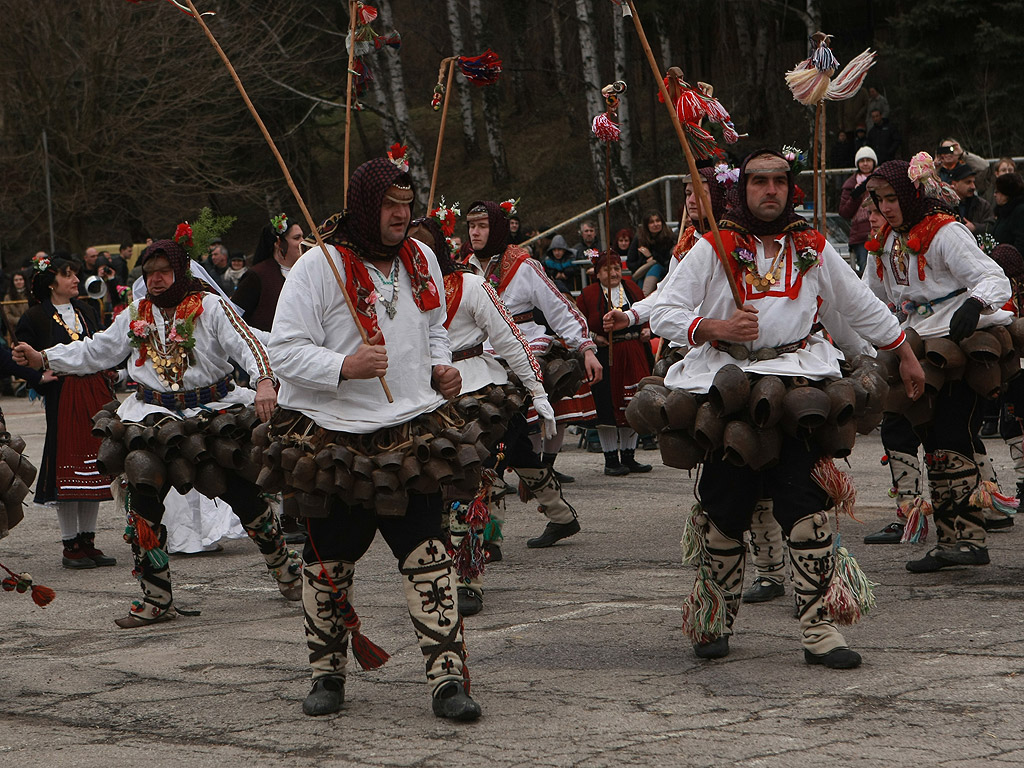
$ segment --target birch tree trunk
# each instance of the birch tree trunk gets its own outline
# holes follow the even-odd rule
[[[496,84],[482,88],[484,110],[485,130],[492,169],[492,181],[496,186],[503,187],[509,183],[510,177],[504,145],[500,107],[500,95]],[[469,0],[471,26],[473,30],[473,35],[478,43],[486,47],[488,38],[481,0]]]
[[[600,91],[602,86],[598,68],[596,37],[590,8],[591,4],[590,0],[575,0],[576,15],[582,67],[583,83],[587,108],[588,122],[595,116],[605,111],[605,106]],[[592,159],[592,174],[595,190],[603,197],[605,186],[605,159],[603,144],[588,129],[588,142]]]
[[[661,56],[661,67],[663,73],[672,66],[682,64],[674,61],[668,29],[664,14],[659,10],[654,13],[654,17]]]
[[[388,90],[390,94],[394,129],[393,138],[409,147],[411,153],[410,162],[410,172],[417,191],[417,199],[424,203],[429,192],[430,178],[426,168],[423,148],[412,127],[410,119],[404,79],[399,52],[385,45],[383,51],[377,54],[385,75]],[[390,29],[394,27],[390,0],[379,0],[377,4],[382,28]]]
[[[633,173],[632,164],[632,136],[629,115],[629,104],[630,96],[639,92],[639,89],[630,89],[620,103],[618,113],[621,132],[619,144],[619,162],[623,179],[628,185],[632,186]],[[628,41],[624,24],[617,8],[612,7],[613,19],[614,79],[629,82],[627,75],[629,58],[628,53]]]
[[[458,80],[457,95],[459,102],[464,151],[467,159],[474,157],[478,152],[479,147],[476,134],[475,121],[473,111],[472,87],[459,72],[456,67],[454,78]],[[452,42],[452,55],[478,55],[481,51],[463,50],[467,42],[463,36],[458,0],[446,0],[448,24]],[[447,87],[452,88],[454,83],[448,83]]]

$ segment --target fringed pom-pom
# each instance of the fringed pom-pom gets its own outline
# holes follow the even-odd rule
[[[873,588],[878,585],[868,579],[854,557],[841,544],[837,535],[835,553],[835,570],[830,584],[825,596],[825,605],[830,614],[837,623],[847,625],[855,623],[876,605]]]
[[[904,530],[900,543],[919,543],[927,539],[929,527],[928,518],[933,512],[932,504],[917,495],[913,500],[909,500],[901,504],[898,509],[898,516],[905,520]]]
[[[382,667],[390,658],[388,653],[375,644],[360,632],[353,632],[351,636],[351,644],[354,657],[362,669],[366,671]]]
[[[839,470],[832,459],[824,457],[817,462],[812,472],[812,478],[833,500],[837,514],[843,513],[858,521],[854,514],[854,507],[856,499],[856,490],[849,475]]]
[[[694,644],[704,644],[712,642],[722,636],[726,630],[726,604],[724,592],[714,579],[709,567],[703,564],[698,570],[697,577],[692,590],[682,607],[682,629]]]
[[[138,515],[132,514],[132,520],[135,530],[136,539],[140,548],[145,551],[156,549],[160,547],[159,539],[156,533],[150,524]]]
[[[690,515],[686,521],[681,541],[683,564],[691,564],[695,562],[703,562],[706,551],[705,538],[707,519],[700,504],[694,504]]]
[[[34,602],[40,607],[44,607],[54,600],[56,595],[55,591],[51,588],[41,585],[33,585],[31,589],[31,595]]]
[[[600,140],[606,142],[618,141],[620,138],[621,130],[619,126],[608,117],[606,113],[601,113],[594,118],[592,124],[592,130],[595,136]]]
[[[464,76],[472,83],[479,86],[490,85],[497,81],[502,71],[502,61],[496,53],[489,49],[485,53],[474,57],[461,56],[457,58],[457,65]]]
[[[486,560],[484,553],[482,536],[476,530],[472,530],[464,536],[452,556],[455,569],[460,578],[467,581],[478,577],[483,573]]]

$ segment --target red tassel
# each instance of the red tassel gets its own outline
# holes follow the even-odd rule
[[[50,603],[55,598],[56,594],[53,589],[40,585],[34,585],[31,590],[31,595],[34,602],[40,607],[44,607]]]
[[[351,631],[351,644],[354,657],[363,670],[376,669],[383,666],[390,658],[389,654],[371,641],[359,631]]]
[[[133,512],[132,517],[139,546],[143,551],[147,551],[159,548],[160,544],[159,539],[149,523]]]

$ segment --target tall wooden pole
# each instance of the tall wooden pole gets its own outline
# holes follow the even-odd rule
[[[439,170],[449,104],[453,83],[454,69],[457,57],[451,57],[442,61],[441,66],[442,72],[445,62],[448,62],[448,71],[446,81],[446,87],[436,150],[427,207],[428,216],[433,209],[433,204]]]
[[[699,174],[693,154],[676,112],[675,106],[665,86],[663,78],[632,0],[627,1],[636,30],[665,105],[668,110],[680,144],[684,152],[691,178],[699,180]],[[733,272],[728,260],[714,216],[710,215],[708,219],[711,228],[716,254],[725,272],[737,308],[742,308],[743,300],[733,278]],[[712,211],[710,199],[702,183],[694,187],[699,196],[703,210]]]
[[[607,234],[608,242],[608,252],[612,252],[611,241],[613,236],[610,227],[610,186],[611,164],[611,142],[606,141],[606,166],[605,170],[606,180],[605,189],[606,195],[604,216],[605,214],[605,230]],[[614,330],[608,334],[608,364],[611,369],[613,362],[613,358],[614,342],[613,338]],[[609,312],[613,310],[611,285],[607,285],[607,299]],[[595,273],[595,277],[600,285],[600,277]],[[620,282],[620,292],[624,290]],[[616,258],[618,258],[617,251]]]
[[[288,168],[267,128],[256,110],[230,61],[191,0],[186,0],[190,10],[226,66],[235,84],[262,133],[281,169],[288,185],[324,257],[327,261],[337,282],[355,325],[363,342],[368,344],[368,337],[365,330],[359,321],[357,312],[338,269],[333,260],[303,199],[296,186]],[[394,402],[384,376],[383,375],[379,379],[389,402]]]
[[[357,23],[357,10],[358,4],[357,0],[348,0],[350,18],[349,29],[349,43],[347,74],[345,135],[344,154],[343,210],[347,210],[347,198],[350,175],[350,147],[351,125],[354,50],[356,45],[355,34]],[[193,4],[189,0],[190,7]]]

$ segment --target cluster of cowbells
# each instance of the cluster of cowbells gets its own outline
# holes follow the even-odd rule
[[[24,518],[23,502],[29,492],[29,487],[36,478],[37,470],[23,453],[26,446],[24,439],[17,435],[12,435],[6,431],[6,425],[0,419],[0,500],[2,508],[0,512],[0,538],[4,538]]]
[[[354,505],[373,506],[379,515],[404,515],[410,492],[425,494],[445,491],[455,498],[469,499],[477,492],[483,462],[506,431],[510,418],[524,405],[523,393],[513,384],[492,386],[477,394],[463,396],[432,413],[421,415],[407,425],[408,430],[396,427],[361,436],[318,429],[310,439],[297,436],[293,430],[277,437],[270,423],[258,426],[253,435],[253,442],[263,454],[263,467],[256,481],[268,494],[294,488],[301,513],[306,516],[326,515],[328,498],[335,497]]]
[[[113,401],[93,416],[93,435],[102,439],[97,456],[97,467],[101,473],[114,476],[124,473],[129,484],[139,493],[161,495],[169,485],[183,495],[194,488],[211,499],[220,496],[227,491],[227,473],[233,473],[254,482],[262,465],[262,450],[251,444],[251,435],[259,420],[252,406],[218,412],[202,413],[182,420],[163,414],[150,414],[140,423],[124,423],[116,416],[117,402]]]
[[[851,454],[857,433],[866,434],[879,425],[889,389],[882,366],[869,356],[860,356],[851,361],[851,373],[844,378],[824,384],[799,377],[760,376],[748,374],[732,363],[719,369],[707,394],[696,395],[680,390],[668,390],[660,377],[647,377],[625,411],[628,422],[639,434],[658,434],[663,463],[674,468],[692,469],[714,454],[737,466],[747,466],[757,470],[766,469],[778,462],[783,435],[803,439],[829,457],[841,458]]]
[[[985,399],[997,398],[1005,382],[1021,373],[1020,359],[1024,351],[1024,318],[1017,318],[1009,326],[997,326],[976,331],[958,344],[948,337],[943,337],[924,340],[912,329],[906,329],[907,342],[921,364],[925,375],[925,394],[916,401],[910,401],[902,387],[896,385],[899,381],[899,361],[894,352],[879,351],[878,360],[883,367],[891,387],[885,406],[887,412],[902,414],[915,426],[929,421],[932,416],[935,398],[947,382],[964,381],[972,390]]]
[[[575,395],[585,380],[585,372],[579,355],[569,352],[560,346],[553,345],[550,353],[540,359],[544,388],[551,402]]]

